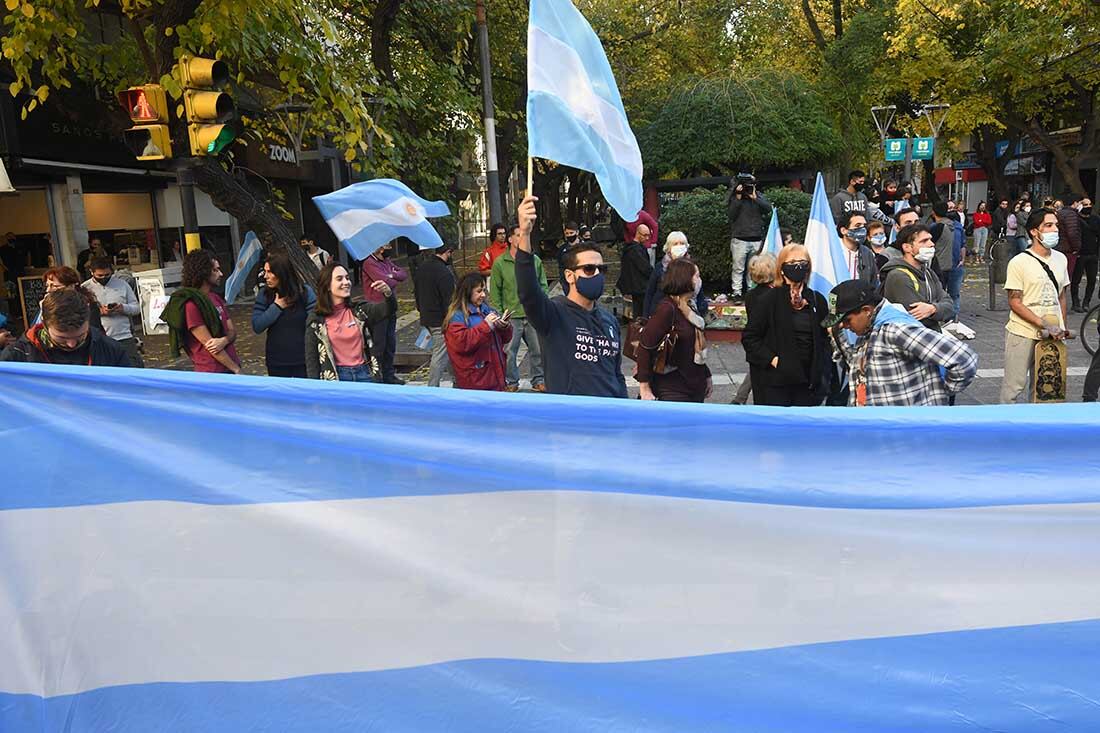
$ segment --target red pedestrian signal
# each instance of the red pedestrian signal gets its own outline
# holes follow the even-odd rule
[[[163,160],[172,156],[170,137],[168,126],[168,108],[165,90],[159,85],[146,85],[139,87],[132,87],[117,94],[118,100],[136,126],[124,131],[124,142],[138,160]]]

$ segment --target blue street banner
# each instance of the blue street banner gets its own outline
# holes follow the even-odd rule
[[[427,217],[447,217],[451,212],[445,202],[424,200],[401,182],[393,179],[377,179],[354,184],[328,194],[314,197],[313,201],[333,232],[351,256],[358,260],[363,260],[385,244],[402,237],[408,238],[423,249],[432,249],[442,245],[442,239]]]
[[[930,137],[920,137],[912,139],[913,149],[912,156],[914,160],[930,160],[934,159],[934,138]]]
[[[599,39],[585,18],[570,0],[531,0],[527,47],[528,61],[527,131],[530,156],[545,158],[591,172],[595,175],[606,200],[626,222],[635,221],[643,205],[642,190],[643,165],[639,146],[629,124],[614,76]]]
[[[885,162],[900,162],[905,160],[908,143],[908,138],[892,138],[885,140],[884,144]]]
[[[721,731],[966,733],[1100,730],[1100,451],[1100,411],[1092,404],[935,408],[769,408],[529,395],[178,372],[0,363],[0,431],[7,460],[0,504],[0,731],[24,733],[128,731],[582,731]],[[1056,461],[1034,444],[1037,435],[1074,460]]]

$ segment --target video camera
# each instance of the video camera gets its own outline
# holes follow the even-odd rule
[[[735,179],[735,184],[742,186],[741,195],[748,196],[754,194],[756,181],[755,176],[750,173],[746,173],[742,172],[737,175]]]

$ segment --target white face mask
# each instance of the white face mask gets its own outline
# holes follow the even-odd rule
[[[914,256],[919,262],[927,264],[935,258],[936,251],[934,245],[929,247],[921,247]]]
[[[686,254],[688,250],[688,246],[685,244],[674,244],[670,249],[670,253],[673,258],[678,258],[682,257]]]
[[[1052,249],[1058,245],[1059,241],[1059,232],[1046,232],[1041,234],[1040,240],[1042,245],[1048,249]]]

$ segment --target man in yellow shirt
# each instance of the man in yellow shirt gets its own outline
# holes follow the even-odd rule
[[[1064,339],[1072,336],[1066,328],[1066,289],[1069,283],[1066,256],[1055,249],[1059,240],[1057,218],[1054,210],[1042,208],[1032,211],[1027,220],[1026,228],[1031,247],[1013,257],[1008,266],[1005,287],[1011,312],[1006,328],[1004,375],[1000,395],[1000,403],[1013,403],[1030,383],[1030,375],[1033,365],[1035,343],[1044,338]]]

